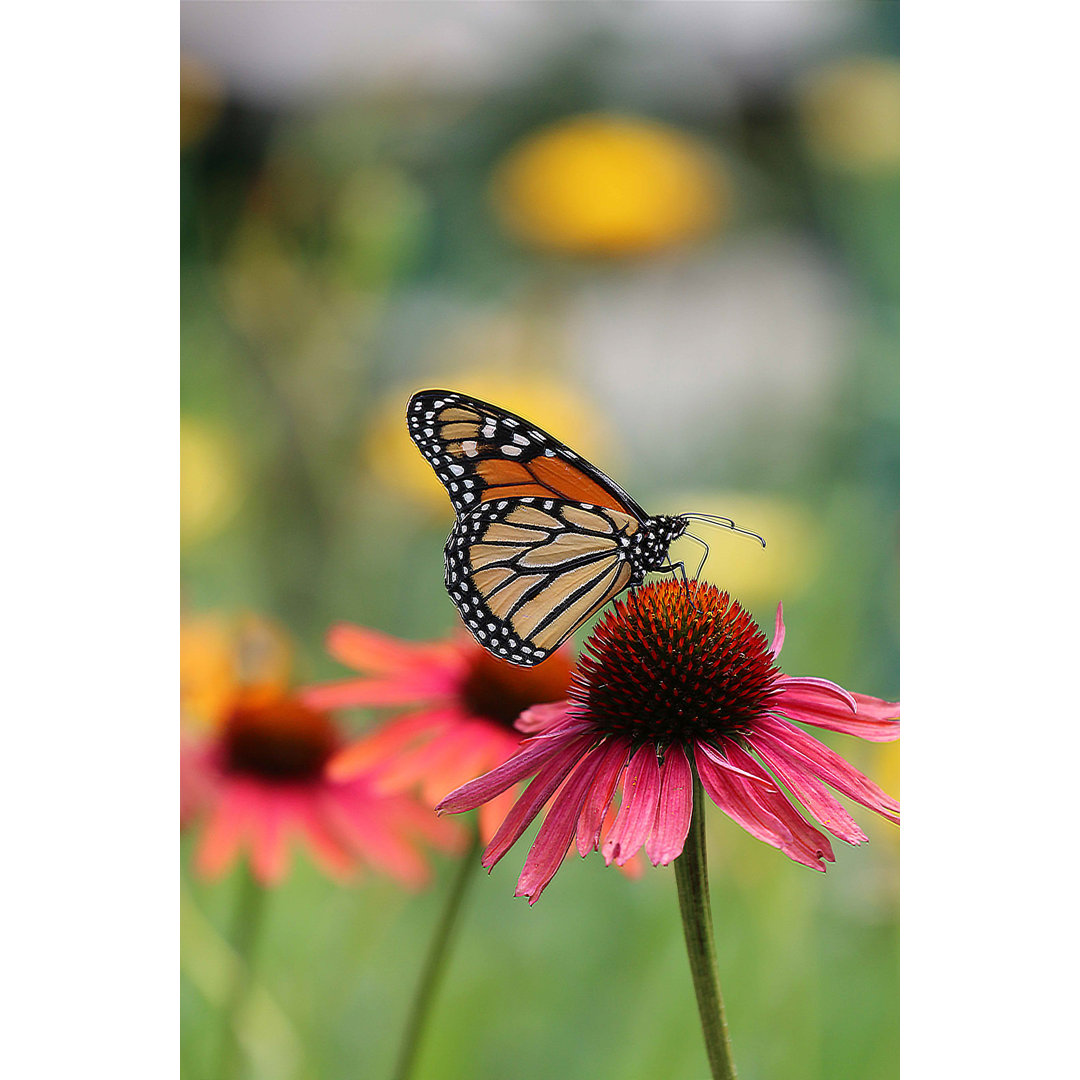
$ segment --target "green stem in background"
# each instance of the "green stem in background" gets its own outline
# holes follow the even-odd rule
[[[691,824],[683,852],[674,862],[679,901],[690,966],[709,1063],[714,1080],[735,1080],[736,1075],[717,971],[708,882],[704,824],[703,789],[699,778],[695,774]]]
[[[432,937],[416,988],[401,1042],[396,1066],[392,1075],[394,1080],[407,1080],[413,1068],[433,1000],[445,966],[465,894],[478,866],[481,847],[479,832],[474,821],[469,849],[460,859],[439,919]]]
[[[240,1056],[239,1029],[243,1010],[247,1001],[252,982],[254,947],[262,921],[267,890],[258,882],[246,864],[240,869],[231,942],[235,951],[236,959],[232,985],[223,1007],[221,1039],[216,1077],[220,1080],[227,1080],[235,1075]]]

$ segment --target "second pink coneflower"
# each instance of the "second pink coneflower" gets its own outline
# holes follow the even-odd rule
[[[326,709],[357,707],[393,709],[396,714],[331,758],[329,775],[341,780],[365,771],[385,790],[402,790],[417,787],[422,799],[433,807],[449,792],[473,776],[502,764],[515,752],[524,735],[513,726],[521,713],[534,705],[562,700],[569,689],[573,660],[570,650],[562,649],[534,668],[523,668],[495,658],[463,632],[443,641],[413,643],[369,629],[345,623],[334,626],[327,635],[327,649],[335,658],[361,675],[307,688],[303,696],[309,706]],[[480,834],[488,840],[514,801],[514,792],[507,792],[480,808]]]

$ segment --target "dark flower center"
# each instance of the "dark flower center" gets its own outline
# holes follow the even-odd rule
[[[267,781],[294,782],[315,780],[320,774],[326,762],[339,745],[338,731],[328,714],[306,707],[294,698],[280,696],[264,697],[238,701],[228,716],[223,735],[224,763],[229,771],[256,776]]]
[[[747,732],[764,710],[779,671],[774,667],[766,638],[752,618],[727,594],[709,585],[669,581],[634,590],[598,623],[586,645],[571,687],[570,698],[585,709],[600,731],[629,737],[635,744],[651,740],[662,746],[676,742],[686,745],[697,740],[713,741]]]
[[[462,696],[466,709],[474,715],[483,717],[510,730],[520,714],[532,706],[566,699],[570,683],[572,662],[566,654],[558,651],[536,666],[528,668],[515,665],[493,656],[484,650],[476,649],[463,685]]]

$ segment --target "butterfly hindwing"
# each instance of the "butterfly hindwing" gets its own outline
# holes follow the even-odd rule
[[[586,503],[526,496],[490,501],[459,517],[446,545],[445,584],[467,626],[481,643],[495,655],[526,667],[541,661],[599,608],[639,578],[632,556],[634,539],[640,528],[637,518],[621,511]]]
[[[468,514],[484,502],[514,498],[558,499],[605,507],[644,520],[645,512],[631,497],[602,472],[553,437],[521,417],[500,408],[456,392],[429,389],[413,395],[407,407],[409,433],[442,482],[458,515]]]

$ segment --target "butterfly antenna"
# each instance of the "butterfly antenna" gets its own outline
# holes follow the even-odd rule
[[[683,533],[685,537],[694,541],[702,545],[705,550],[694,576],[695,581],[699,579],[702,571],[709,555],[709,545],[702,538],[690,533]]]
[[[734,532],[756,539],[762,546],[766,548],[766,540],[758,534],[738,527],[732,519],[711,515],[692,513],[680,514],[683,519],[699,521],[718,527],[726,528]]]

